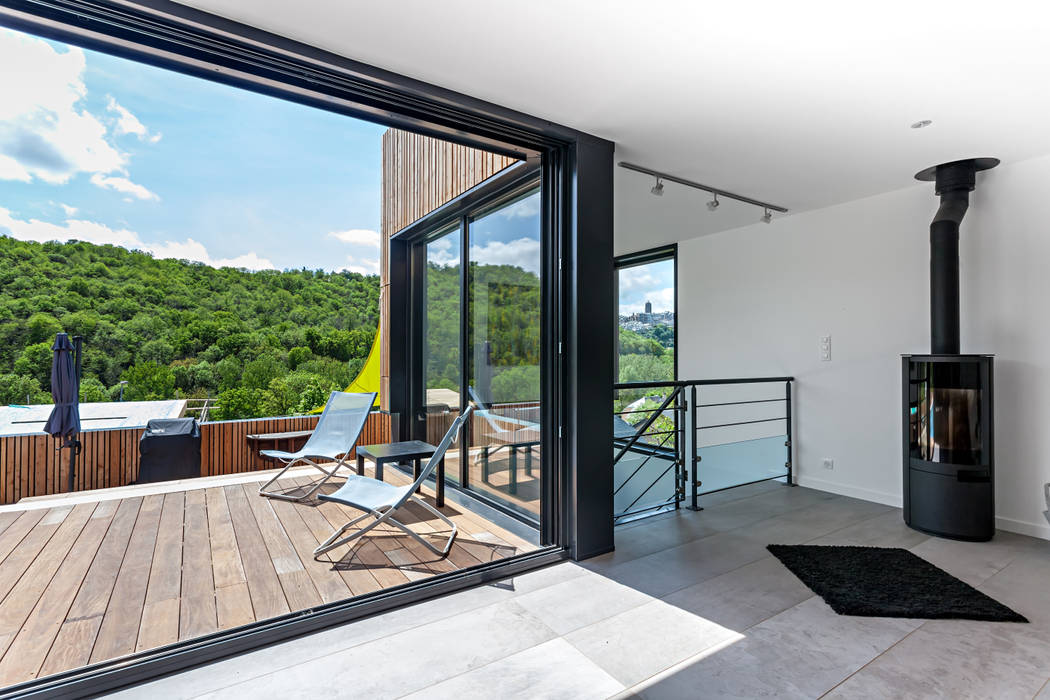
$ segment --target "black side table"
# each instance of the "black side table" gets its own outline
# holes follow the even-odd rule
[[[389,463],[396,464],[411,460],[413,464],[413,479],[418,478],[421,471],[421,460],[430,458],[436,450],[436,446],[417,440],[385,444],[358,446],[356,450],[357,470],[358,475],[364,475],[364,464],[366,458],[373,460],[376,466],[375,477],[383,481],[383,465]],[[444,506],[444,487],[445,465],[443,457],[436,468],[436,504],[439,508]]]

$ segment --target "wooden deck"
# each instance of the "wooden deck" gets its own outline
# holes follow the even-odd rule
[[[399,530],[378,528],[352,546],[331,551],[322,563],[311,558],[313,548],[354,512],[335,503],[298,504],[259,497],[257,475],[211,478],[203,488],[188,481],[164,488],[127,487],[75,494],[65,498],[33,499],[0,509],[0,687],[194,637],[528,551],[536,547],[461,506],[449,502],[442,511],[456,522],[460,531],[450,555],[442,560]],[[404,520],[418,533],[440,533],[444,524],[418,507]],[[313,478],[303,473],[279,482],[288,489],[309,484]],[[388,467],[385,478],[392,483],[407,483],[406,476]]]

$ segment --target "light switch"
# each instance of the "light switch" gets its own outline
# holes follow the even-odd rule
[[[820,357],[821,361],[831,361],[831,335],[820,336]]]

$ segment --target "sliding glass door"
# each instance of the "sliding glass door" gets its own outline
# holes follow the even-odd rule
[[[468,316],[467,331],[469,353],[467,396],[476,413],[466,455],[471,486],[511,508],[538,519],[540,511],[540,277],[540,192],[534,189],[469,220]]]
[[[520,186],[485,201],[450,212],[450,219],[415,238],[413,245],[415,299],[419,300],[419,359],[413,437],[436,444],[457,415],[470,404],[475,412],[461,441],[446,459],[446,480],[490,504],[535,525],[541,515],[541,255],[540,192],[534,181],[531,185]]]

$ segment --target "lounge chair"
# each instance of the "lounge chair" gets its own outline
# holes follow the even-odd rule
[[[302,501],[311,498],[342,467],[350,468],[347,460],[357,441],[375,401],[376,393],[348,393],[333,390],[317,424],[304,446],[296,452],[288,452],[277,450],[261,450],[260,454],[285,462],[285,467],[259,489],[259,494],[266,497],[292,501]],[[306,464],[314,467],[325,475],[304,494],[294,495],[290,492],[268,491],[269,487],[279,480],[289,469],[299,464]],[[330,468],[321,465],[316,460],[336,463]]]
[[[469,407],[456,418],[430,458],[412,484],[397,486],[364,476],[350,475],[342,487],[332,494],[321,494],[319,500],[336,502],[364,511],[363,515],[351,520],[337,530],[314,550],[315,558],[326,552],[356,539],[383,523],[390,523],[414,538],[434,553],[442,557],[449,553],[457,532],[457,525],[438,510],[413,494],[434,471],[470,416],[473,408]],[[445,545],[439,549],[393,516],[411,501],[434,515],[452,528]],[[345,532],[367,518],[374,518],[371,522],[344,537]]]
[[[495,412],[483,401],[474,387],[468,387],[468,392],[471,399],[478,407],[477,415],[486,421],[479,432],[484,436],[496,444],[484,444],[481,449],[481,462],[482,480],[488,484],[490,473],[490,457],[506,446],[509,454],[509,493],[517,494],[517,456],[519,448],[525,452],[525,472],[527,476],[532,476],[532,449],[540,444],[538,437],[540,428],[538,423],[502,415]]]

